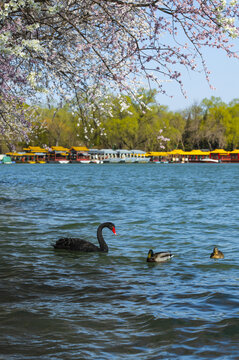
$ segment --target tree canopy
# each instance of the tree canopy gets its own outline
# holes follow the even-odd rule
[[[220,98],[211,97],[180,112],[172,112],[165,106],[159,105],[155,99],[156,91],[146,91],[142,89],[137,96],[144,99],[145,107],[141,107],[135,99],[128,96],[126,100],[129,105],[127,110],[122,111],[120,100],[117,96],[111,95],[112,114],[95,111],[82,114],[81,121],[79,121],[80,113],[73,115],[69,104],[60,109],[54,108],[38,109],[38,117],[42,125],[36,122],[33,127],[27,143],[15,141],[16,148],[21,149],[27,145],[46,147],[61,145],[68,148],[72,146],[85,146],[92,148],[135,149],[150,151],[167,151],[179,148],[189,151],[193,149],[208,149],[223,148],[228,151],[239,147],[239,100],[235,99],[226,105]]]
[[[212,0],[100,0],[7,0],[0,3],[0,131],[4,134],[26,134],[31,122],[26,120],[27,108],[23,106],[23,101],[35,103],[40,93],[51,96],[60,101],[77,96],[80,102],[85,93],[90,101],[88,106],[100,106],[108,87],[115,93],[128,94],[134,98],[138,86],[142,86],[142,79],[157,84],[157,91],[165,92],[164,81],[169,80],[177,82],[183,92],[183,84],[180,72],[182,65],[191,71],[203,70],[208,80],[209,74],[203,55],[203,48],[208,47],[224,50],[228,56],[238,57],[232,46],[239,33],[237,25],[239,10],[238,1]]]

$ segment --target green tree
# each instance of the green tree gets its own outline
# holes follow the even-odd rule
[[[227,134],[227,144],[230,149],[232,149],[239,148],[239,99],[234,99],[233,101],[229,103],[228,110],[231,116],[230,118],[231,122],[227,124],[226,136]]]
[[[129,106],[123,111],[118,99],[114,97],[113,116],[111,117],[107,117],[104,122],[107,138],[105,139],[106,144],[110,147],[134,149],[153,150],[160,150],[160,144],[158,137],[163,129],[163,135],[168,126],[168,119],[165,118],[166,108],[158,105],[155,99],[156,93],[155,91],[147,91],[142,88],[138,95],[138,99],[125,98]]]
[[[77,145],[79,141],[77,134],[76,123],[75,118],[69,110],[69,108],[66,104],[63,108],[59,109],[53,108],[47,109],[43,109],[42,114],[42,118],[46,129],[47,129],[45,134],[46,144],[50,146],[55,146],[59,145],[67,147],[71,145]],[[37,139],[39,143],[40,139]]]
[[[191,150],[194,148],[200,148],[201,142],[201,135],[200,126],[202,121],[203,115],[203,110],[201,106],[195,103],[190,107],[183,112],[183,116],[185,120],[185,127],[182,136],[182,142],[185,150]]]
[[[212,97],[209,99],[204,99],[201,104],[203,112],[203,118],[200,125],[200,136],[203,143],[207,144],[210,150],[217,148],[225,148],[227,144],[226,133],[226,125],[229,121],[230,114],[228,113],[226,104],[218,97]]]

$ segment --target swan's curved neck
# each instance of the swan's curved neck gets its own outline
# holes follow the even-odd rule
[[[97,234],[97,236],[100,247],[100,251],[107,252],[108,252],[108,247],[103,237],[102,231],[104,227],[108,227],[106,226],[108,225],[102,224],[98,227]]]

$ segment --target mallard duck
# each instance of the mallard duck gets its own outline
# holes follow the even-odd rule
[[[210,258],[215,259],[223,259],[224,257],[224,255],[220,250],[219,251],[217,247],[214,247],[213,251],[210,256]]]
[[[150,249],[148,253],[147,260],[147,262],[163,262],[168,260],[172,258],[175,255],[173,255],[169,252],[160,252],[154,253],[152,249]]]

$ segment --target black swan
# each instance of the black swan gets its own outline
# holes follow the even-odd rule
[[[173,255],[169,252],[160,252],[154,253],[152,249],[150,249],[148,253],[147,260],[147,262],[162,262],[170,259],[175,255]]]
[[[224,257],[224,255],[220,250],[219,251],[217,247],[214,247],[213,252],[210,256],[210,258],[215,259],[223,259]]]
[[[108,247],[103,237],[102,232],[103,228],[107,227],[108,228],[116,235],[115,225],[113,223],[109,222],[105,222],[100,225],[99,226],[97,230],[97,235],[98,241],[100,246],[97,246],[92,243],[82,239],[78,238],[61,238],[53,245],[55,249],[61,249],[77,251],[90,252],[108,252]]]

